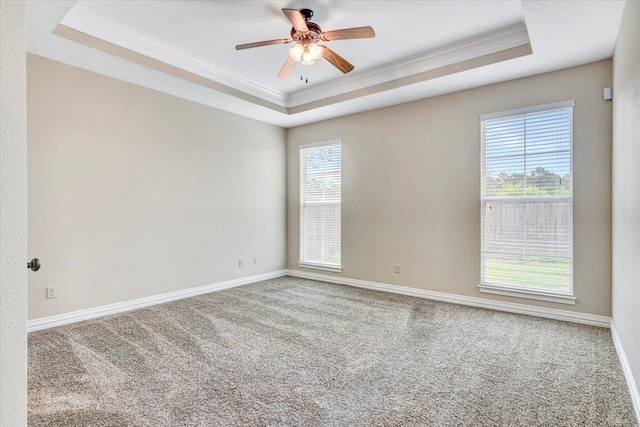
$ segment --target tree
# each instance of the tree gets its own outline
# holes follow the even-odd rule
[[[560,175],[550,171],[543,167],[537,166],[528,176],[521,173],[511,173],[501,172],[495,177],[489,172],[486,178],[487,188],[491,194],[498,196],[549,195],[561,195],[568,194],[570,190],[570,182],[569,175]]]

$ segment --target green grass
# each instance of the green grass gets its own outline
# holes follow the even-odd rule
[[[522,260],[495,257],[491,258],[487,257],[485,260],[484,273],[484,283],[516,286],[533,289],[539,289],[566,292],[570,291],[571,281],[571,272],[569,260],[552,260],[541,258],[528,259],[525,266]]]
[[[341,254],[337,253],[339,254],[330,254],[325,256],[322,262],[326,264],[333,265],[340,265],[341,263]]]

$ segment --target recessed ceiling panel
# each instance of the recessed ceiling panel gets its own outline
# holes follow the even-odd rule
[[[94,14],[180,50],[216,68],[237,74],[282,92],[289,93],[341,77],[342,73],[325,61],[319,61],[311,66],[298,66],[288,79],[279,79],[277,75],[287,57],[290,45],[278,45],[235,51],[235,45],[250,42],[289,37],[291,25],[282,12],[282,8],[311,8],[314,12],[313,20],[325,31],[329,30],[370,25],[376,30],[375,39],[359,39],[328,42],[329,46],[355,66],[355,73],[523,22],[520,1],[321,1],[299,2],[275,1],[79,1],[74,8]],[[304,76],[308,83],[300,80],[300,75]]]
[[[26,2],[28,52],[88,70],[197,102],[282,126],[289,127],[489,84],[520,78],[611,58],[625,2],[621,0],[561,1],[556,0],[500,1],[205,1],[108,1],[30,0]],[[291,25],[282,13],[282,8],[311,8],[315,13],[312,20],[326,30],[371,25],[375,30],[376,38],[328,42],[329,46],[355,66],[355,70],[345,75],[324,61],[294,72],[289,79],[278,79],[277,75],[287,56],[288,45],[277,45],[239,51],[234,48],[237,44],[288,37]],[[299,79],[301,73],[310,80],[307,85]]]

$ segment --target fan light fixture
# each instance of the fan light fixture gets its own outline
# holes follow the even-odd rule
[[[323,48],[319,46],[315,43],[310,43],[303,46],[301,43],[296,43],[289,51],[289,55],[294,61],[298,61],[302,60],[302,65],[312,65],[323,56]]]

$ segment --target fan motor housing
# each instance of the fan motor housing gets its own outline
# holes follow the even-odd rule
[[[322,32],[320,26],[315,23],[308,21],[306,24],[310,32],[306,33],[301,33],[297,31],[293,26],[291,32],[291,38],[297,41],[304,39],[317,39]]]

